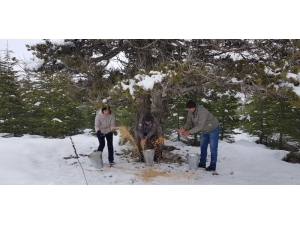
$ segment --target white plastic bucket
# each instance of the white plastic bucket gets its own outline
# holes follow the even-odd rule
[[[187,154],[187,155],[189,170],[197,170],[199,162],[199,154],[195,153],[190,153],[192,154]]]
[[[144,150],[143,153],[146,165],[147,164],[154,164],[154,151],[155,153],[154,149],[146,149],[148,150]]]
[[[102,153],[101,151],[97,151],[93,153],[88,156],[89,157],[91,162],[94,167],[99,169],[103,167]]]

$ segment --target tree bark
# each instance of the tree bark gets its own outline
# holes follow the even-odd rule
[[[157,129],[157,136],[161,141],[158,142],[156,149],[156,154],[160,156],[162,155],[163,145],[164,144],[162,140],[163,140],[166,126],[167,119],[170,115],[170,111],[168,106],[169,104],[169,100],[168,96],[162,96],[161,92],[157,92],[152,95],[152,99],[151,112],[158,122]]]
[[[137,145],[139,149],[139,152],[134,153],[134,157],[141,156],[141,151],[140,139],[138,133],[139,122],[142,117],[147,113],[150,112],[151,102],[151,95],[149,94],[140,94],[138,97],[138,101],[139,103],[137,107],[135,119],[134,126],[134,138]],[[150,146],[144,146],[147,148]]]

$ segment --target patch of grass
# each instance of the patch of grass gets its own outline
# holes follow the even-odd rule
[[[300,163],[300,152],[291,152],[287,154],[283,159],[283,161],[289,162],[292,163]]]

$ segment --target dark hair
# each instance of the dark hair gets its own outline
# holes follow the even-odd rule
[[[111,110],[109,106],[108,107],[106,106],[102,108],[102,114],[104,110],[109,110],[109,113],[111,113]]]
[[[192,100],[189,100],[186,104],[186,108],[195,108],[196,107],[196,103]]]
[[[148,114],[145,114],[144,119],[144,121],[149,121],[153,122],[154,118],[153,117],[150,113],[146,113]]]

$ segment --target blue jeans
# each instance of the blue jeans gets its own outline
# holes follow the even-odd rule
[[[210,132],[205,134],[203,133],[201,134],[200,147],[201,154],[200,155],[200,163],[203,163],[205,166],[206,164],[207,152],[208,144],[210,144],[211,157],[210,166],[216,168],[217,159],[218,151],[218,144],[220,129],[220,125],[218,125],[218,127],[214,130]]]

